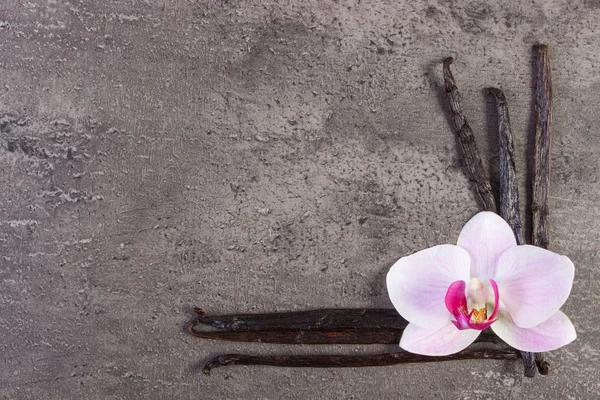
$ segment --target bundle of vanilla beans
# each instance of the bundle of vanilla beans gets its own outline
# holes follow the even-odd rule
[[[408,323],[393,309],[326,309],[297,312],[208,316],[200,309],[196,309],[197,316],[188,326],[190,333],[197,337],[227,341],[290,344],[398,344],[404,329]],[[486,178],[474,135],[462,111],[458,89],[450,69],[453,59],[449,58],[443,61],[443,73],[445,89],[449,102],[452,123],[464,162],[464,166],[469,179],[472,183],[476,198],[482,211],[498,212],[512,227],[518,244],[523,244],[522,226],[519,214],[518,187],[514,161],[512,135],[506,99],[501,90],[493,88],[488,92],[495,97],[498,115],[500,203],[497,208],[490,181]],[[525,376],[533,377],[536,369],[543,375],[547,375],[549,365],[540,354],[521,352],[506,345],[491,332],[485,331],[474,344],[459,353],[438,357],[417,355],[400,350],[396,352],[371,355],[310,355],[256,356],[237,354],[225,354],[214,357],[205,364],[202,372],[209,374],[212,368],[229,365],[265,365],[285,367],[346,367],[383,366],[407,363],[433,362],[468,359],[523,360]],[[531,244],[548,249],[548,214],[551,134],[550,130],[551,114],[551,89],[548,47],[543,44],[535,47],[535,119],[532,200],[528,213],[531,217],[532,231]]]

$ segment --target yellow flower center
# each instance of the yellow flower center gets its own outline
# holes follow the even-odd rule
[[[481,323],[486,321],[487,320],[487,316],[486,307],[481,308],[480,310],[474,309],[471,317],[471,322],[474,323]]]

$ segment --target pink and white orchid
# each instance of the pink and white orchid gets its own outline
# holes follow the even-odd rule
[[[535,246],[517,244],[511,228],[500,216],[491,212],[481,212],[473,217],[462,229],[456,245],[439,245],[402,258],[393,265],[387,276],[387,286],[390,298],[397,311],[409,322],[400,341],[400,347],[412,353],[441,356],[459,352],[471,344],[488,326],[504,341],[518,350],[536,352],[550,351],[570,343],[576,338],[575,329],[568,317],[559,310],[570,294],[574,276],[574,267],[569,258]]]

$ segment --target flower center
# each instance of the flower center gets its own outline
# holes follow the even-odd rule
[[[480,280],[476,278],[472,278],[467,288],[466,282],[462,281],[453,282],[449,287],[445,299],[445,303],[448,310],[454,317],[453,323],[459,330],[470,329],[483,330],[490,326],[495,320],[499,306],[499,294],[497,285],[495,281],[490,278],[490,286],[494,293],[493,311],[489,318],[487,315],[487,306],[488,292],[486,288]]]
[[[474,308],[472,309],[471,310],[471,317],[470,322],[473,323],[481,323],[487,320],[487,316],[486,307],[484,307],[478,310]]]

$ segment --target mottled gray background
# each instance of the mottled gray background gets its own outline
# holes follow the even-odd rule
[[[0,267],[0,397],[8,399],[200,399],[525,398],[566,399],[597,398],[600,389],[599,358],[599,195],[600,1],[385,1],[3,0],[0,5]],[[577,269],[573,293],[563,309],[572,319],[580,336],[576,342],[547,356],[552,363],[551,376],[524,379],[520,363],[475,361],[380,368],[324,370],[234,367],[215,370],[210,378],[199,373],[198,365],[220,352],[296,354],[380,352],[396,346],[303,347],[211,342],[190,337],[183,329],[194,305],[213,313],[262,312],[330,307],[391,307],[383,284],[386,271],[398,257],[435,244],[454,242],[462,225],[478,210],[460,165],[440,86],[442,58],[455,55],[454,71],[488,171],[495,158],[493,102],[482,90],[491,85],[503,88],[508,98],[515,135],[517,164],[525,193],[527,135],[531,132],[532,46],[541,41],[550,44],[554,90],[551,207],[551,249],[571,257]]]

